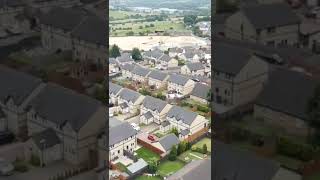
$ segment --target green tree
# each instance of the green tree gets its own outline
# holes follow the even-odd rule
[[[115,58],[120,56],[121,55],[120,52],[120,48],[116,45],[115,44],[110,48],[109,52],[110,56],[111,57]]]
[[[179,134],[179,133],[177,129],[176,128],[172,128],[171,131],[171,133],[174,133],[178,138]]]
[[[179,155],[186,151],[187,146],[186,148],[186,143],[187,142],[183,141],[178,144],[177,153]]]
[[[169,160],[171,161],[175,161],[177,157],[177,149],[176,145],[174,145],[171,150],[169,156]]]
[[[202,150],[203,154],[207,154],[208,152],[207,145],[205,144],[203,144]]]
[[[131,56],[132,54],[132,59],[136,60],[137,61],[142,60],[142,56],[140,50],[137,48],[133,48],[132,52]]]
[[[197,16],[195,15],[188,15],[184,16],[184,19],[183,20],[185,25],[189,26],[190,25],[194,25],[196,22]]]

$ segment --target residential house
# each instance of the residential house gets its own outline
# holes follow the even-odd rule
[[[174,48],[169,48],[169,56],[173,58],[178,57],[182,54],[184,53],[184,49],[182,48],[176,47]]]
[[[198,132],[208,127],[208,120],[204,117],[194,112],[188,111],[182,108],[177,106],[173,106],[169,111],[167,114],[166,120],[170,122],[170,129],[175,128],[178,130],[179,134],[179,139],[185,139],[197,132]]]
[[[170,76],[166,73],[164,73],[160,71],[153,70],[153,72],[152,70],[148,76],[148,85],[151,86],[155,87],[155,89],[158,89],[163,88],[167,86],[167,81],[169,77]]]
[[[175,74],[171,74],[168,80],[168,91],[175,91],[175,92],[184,96],[185,96],[191,93],[194,87],[195,83],[190,79],[184,76],[179,75]]]
[[[160,69],[166,69],[174,67],[177,67],[178,65],[178,60],[174,58],[172,58],[168,55],[167,54],[163,54],[161,57],[156,60],[156,67]]]
[[[174,134],[170,134],[166,135],[160,138],[159,141],[154,144],[154,146],[161,150],[165,154],[169,154],[171,150],[174,147],[172,146],[177,146],[180,142],[179,138]]]
[[[132,73],[133,71],[136,67],[136,65],[134,64],[123,64],[125,65],[120,65],[121,71],[123,77],[131,79],[133,75]]]
[[[83,22],[87,15],[88,14],[78,8],[70,8],[66,9],[66,8],[57,7],[52,9],[47,13],[43,14],[40,18],[41,36],[42,46],[46,49],[54,51],[59,50],[72,50],[73,47],[72,43],[71,32],[77,28],[79,24]]]
[[[120,92],[123,88],[122,87],[118,85],[111,82],[109,82],[109,103],[115,104],[119,103],[117,102],[119,95]]]
[[[118,103],[121,108],[121,110],[123,110],[128,107],[130,113],[134,113],[138,111],[136,110],[139,110],[144,98],[144,96],[135,91],[125,88],[123,88],[119,94],[118,101]]]
[[[202,55],[201,51],[192,47],[186,47],[185,50],[185,52],[181,55],[178,57],[189,62],[199,62],[202,56]]]
[[[201,62],[197,62],[195,63],[188,63],[185,65],[181,67],[181,74],[185,75],[194,76],[204,76],[205,74],[205,67]]]
[[[165,121],[161,122],[161,123],[159,128],[162,133],[166,133],[166,132],[170,131],[170,122],[168,121]]]
[[[137,143],[137,137],[136,139],[137,132],[133,127],[126,122],[123,122],[118,120],[114,118],[110,118],[109,122],[109,126],[105,128],[105,131],[104,131],[99,139],[98,146],[99,152],[98,154],[100,162],[99,163],[99,167],[103,167],[105,168],[107,167],[107,163],[108,161],[112,161],[122,157],[126,155],[123,154],[127,151],[128,152],[134,153],[133,152],[136,147]],[[108,143],[107,138],[109,138],[109,142]]]
[[[0,121],[0,131],[6,130],[10,131],[20,138],[27,136],[27,125],[26,114],[25,109],[30,100],[42,89],[43,85],[42,80],[24,73],[13,70],[3,66],[0,66],[0,82],[2,86],[0,89],[0,103],[1,115],[2,117]]]
[[[94,155],[96,151],[97,136],[102,129],[106,120],[105,118],[106,114],[105,108],[99,101],[73,91],[51,83],[49,83],[29,102],[27,109],[28,131],[29,136],[31,136],[44,131],[49,128],[53,129],[61,141],[62,147],[62,159],[73,164],[78,164],[91,162],[95,159]],[[52,142],[43,142],[47,144]]]
[[[226,20],[225,31],[226,37],[232,39],[243,40],[273,46],[281,46],[286,45],[297,46],[299,38],[299,27],[300,21],[299,17],[295,14],[289,5],[282,3],[275,3],[271,4],[263,4],[251,6],[244,7],[239,11],[232,15]]]
[[[211,95],[210,96],[211,87],[208,86],[204,84],[200,83],[196,83],[194,88],[190,95],[190,99],[191,99],[195,101],[205,104],[206,104],[210,103],[207,101],[210,99]]]
[[[149,69],[138,66],[135,66],[137,67],[133,69],[132,74],[132,80],[138,83],[145,84],[143,83],[147,83],[148,79],[148,75],[149,75],[151,71]]]
[[[71,33],[73,48],[73,60],[83,62],[89,65],[95,65],[101,68],[106,66],[105,60],[107,56],[107,43],[106,39],[108,38],[106,31],[107,31],[107,25],[104,20],[96,16],[91,15],[82,20],[81,22]],[[91,29],[94,29],[94,33],[92,33]]]
[[[150,64],[155,64],[158,59],[165,54],[164,53],[164,52],[158,49],[154,49],[154,50],[147,51],[143,53],[143,55],[144,59],[148,60]]]
[[[25,146],[25,155],[27,159],[27,160],[31,160],[33,158],[39,158],[40,162],[40,165],[45,166],[53,163],[62,159],[63,157],[62,153],[63,151],[63,147],[60,139],[56,133],[52,128],[49,128],[42,131],[31,136],[31,137],[27,142]]]
[[[121,56],[120,56],[116,58],[117,62],[121,65],[129,64],[133,64],[134,62],[134,60],[132,58],[130,53],[122,53]]]
[[[216,51],[215,60],[212,65],[214,70],[213,83],[212,90],[213,102],[218,104],[222,104],[225,106],[239,106],[244,105],[248,103],[253,102],[261,91],[266,80],[268,76],[269,68],[268,64],[260,58],[252,53],[252,52],[240,47],[227,44],[221,44],[217,43],[215,47],[215,53]]]
[[[254,116],[257,118],[261,118],[267,123],[273,125],[286,131],[289,133],[297,135],[307,135],[309,130],[307,109],[309,101],[312,97],[315,90],[318,82],[306,75],[302,73],[294,71],[281,69],[276,70],[272,71],[269,79],[263,90],[259,96],[255,104],[254,109]]]
[[[141,114],[140,122],[146,124],[150,124],[148,123],[154,122],[158,124],[165,120],[166,116],[166,115],[172,106],[166,102],[156,98],[150,96],[146,96],[144,99],[140,109],[140,116]],[[151,116],[153,121],[147,121],[149,120],[145,118],[144,115]]]
[[[109,58],[109,74],[116,73],[120,72],[120,68],[118,63],[115,58]]]

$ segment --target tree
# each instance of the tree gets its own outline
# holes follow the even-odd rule
[[[176,145],[174,145],[171,150],[169,156],[169,160],[171,161],[175,161],[177,157],[177,149]]]
[[[179,133],[177,129],[176,128],[172,128],[171,131],[171,133],[174,133],[178,138],[179,134]]]
[[[115,58],[120,56],[121,55],[120,52],[120,48],[116,45],[114,44],[109,51],[110,57],[111,57]]]
[[[137,60],[135,61],[142,60],[142,56],[140,50],[137,48],[133,48],[131,55],[132,55],[132,59]]]
[[[186,144],[186,150],[190,150],[192,145],[191,144],[191,143],[187,141]]]
[[[194,25],[196,22],[197,16],[195,15],[186,15],[185,17],[184,15],[184,20],[183,20],[185,25],[190,26],[190,25]]]
[[[178,144],[177,153],[179,155],[186,151],[187,149],[186,150],[187,146],[186,148],[186,143],[187,142],[183,141]]]
[[[208,153],[207,146],[206,144],[203,144],[202,150],[203,154],[207,154]]]
[[[157,170],[157,161],[153,160],[149,163],[149,164],[148,168],[150,173],[152,173],[152,174],[156,172]]]

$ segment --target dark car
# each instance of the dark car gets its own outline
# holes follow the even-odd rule
[[[2,145],[7,144],[13,142],[13,141],[15,138],[12,132],[7,131],[4,131],[0,132],[0,145]]]

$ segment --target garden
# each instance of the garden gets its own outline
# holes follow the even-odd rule
[[[160,160],[160,156],[159,155],[144,147],[142,147],[136,151],[138,159],[139,158],[141,158],[145,160],[148,164],[159,161]]]

